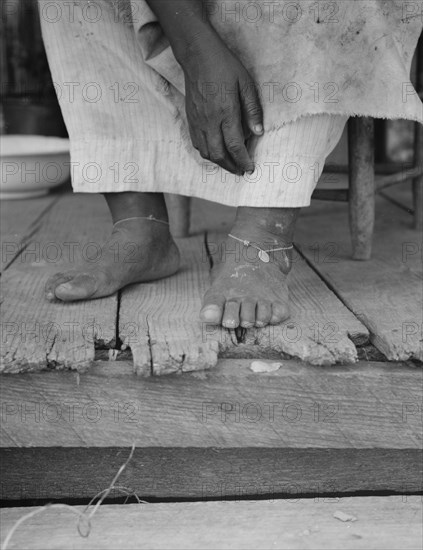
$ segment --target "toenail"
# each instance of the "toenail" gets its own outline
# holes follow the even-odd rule
[[[213,315],[219,312],[219,308],[216,306],[208,306],[202,309],[202,311],[203,314],[213,314]]]
[[[66,290],[70,290],[69,291],[74,289],[73,285],[69,283],[63,283],[58,286],[58,288]]]
[[[220,323],[221,318],[221,314],[218,308],[216,307],[210,307],[203,309],[201,312],[201,317],[203,321],[207,324],[213,324]]]

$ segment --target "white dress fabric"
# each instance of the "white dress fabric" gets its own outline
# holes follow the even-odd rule
[[[248,144],[257,168],[251,176],[236,176],[201,158],[191,144],[185,115],[183,74],[154,15],[144,0],[97,0],[90,2],[54,2],[39,0],[43,36],[54,82],[71,141],[72,180],[74,191],[96,193],[131,191],[172,193],[203,198],[233,206],[274,207],[307,207],[328,155],[338,142],[348,117],[355,115],[416,120],[423,123],[423,106],[410,82],[409,74],[413,53],[422,28],[422,15],[413,9],[414,3],[394,0],[346,0],[322,3],[314,1],[279,2],[236,0],[211,0],[205,4],[211,23],[250,72],[258,86],[264,111],[265,133],[261,138],[255,138]]]

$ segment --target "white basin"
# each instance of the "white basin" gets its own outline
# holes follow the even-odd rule
[[[0,135],[0,199],[15,199],[35,197],[47,194],[49,190],[62,184],[70,178],[70,166],[69,139],[65,138],[34,135]]]

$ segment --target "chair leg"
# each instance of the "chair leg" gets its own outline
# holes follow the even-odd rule
[[[348,128],[349,154],[349,215],[353,254],[353,260],[367,260],[371,258],[372,243],[375,215],[375,187],[374,164],[374,122],[372,118],[366,117],[353,117],[349,119]]]
[[[414,217],[414,228],[420,231],[423,229],[423,175],[421,175],[413,180],[413,195]],[[423,126],[416,122],[415,127],[414,152],[414,165],[418,167],[423,166]],[[423,38],[420,37],[417,56],[416,79],[416,88],[422,99],[423,87]]]
[[[423,174],[413,180],[413,196],[414,218],[414,228],[419,231],[423,231]],[[419,123],[415,123],[416,129],[415,128],[414,161],[414,165],[418,167],[423,166],[423,126]]]
[[[374,137],[375,143],[374,147],[375,151],[375,163],[384,163],[389,162],[387,155],[387,140],[388,120],[384,119],[375,119],[374,122]]]
[[[181,238],[189,236],[190,218],[190,208],[191,198],[186,196],[170,194],[165,194],[166,202],[169,216],[170,228],[171,232],[174,237]]]

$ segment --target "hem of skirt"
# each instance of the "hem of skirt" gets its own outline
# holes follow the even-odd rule
[[[321,111],[317,110],[315,111],[311,110],[304,112],[302,112],[294,116],[288,117],[278,124],[273,124],[269,127],[265,128],[265,132],[274,132],[280,130],[284,125],[293,123],[304,117],[309,116],[327,115],[353,117],[367,117],[386,120],[408,120],[412,122],[417,122],[423,125],[423,103],[421,103],[422,114],[390,112],[388,113],[372,109],[368,111],[360,109],[359,111],[351,110],[335,110]]]
[[[259,172],[248,177],[244,187],[239,181],[231,182],[233,175],[221,169],[216,171],[198,163],[194,157],[190,157],[183,148],[181,143],[145,142],[147,148],[141,147],[142,140],[137,140],[130,147],[126,141],[127,151],[122,151],[118,142],[105,140],[89,142],[71,139],[71,157],[73,166],[72,177],[73,190],[78,193],[156,192],[194,197],[230,206],[269,207],[301,207],[310,205],[310,198],[316,184],[315,177],[320,175],[315,172],[314,165],[323,166],[323,159],[313,155],[295,155],[279,161],[283,165],[295,161],[303,170],[303,177],[294,181],[276,178],[272,189],[264,188],[259,184],[262,177]],[[120,178],[115,169],[121,167],[120,176],[125,175],[126,164],[143,168],[134,181],[129,178]],[[90,174],[85,169],[91,166],[98,176],[94,181],[82,176],[85,170],[87,178]],[[167,160],[166,166],[156,160],[162,156],[161,147]],[[149,163],[141,163],[142,154],[149,158]],[[174,170],[169,171],[169,164],[175,159]],[[115,152],[121,149],[120,158],[117,163]],[[219,193],[219,185],[224,192]],[[234,188],[228,191],[233,182]],[[304,170],[310,169],[309,174]]]
[[[307,195],[301,200],[288,200],[282,199],[278,200],[272,197],[270,199],[264,198],[260,200],[256,198],[252,200],[235,199],[231,201],[224,198],[220,199],[216,199],[216,193],[213,193],[213,197],[201,192],[194,191],[189,197],[216,203],[231,207],[245,207],[268,208],[298,208],[309,207],[311,203],[311,193],[306,191]],[[125,187],[125,189],[115,190],[105,190],[79,189],[78,186],[73,186],[74,193],[94,194],[131,192],[144,193],[151,192],[151,188],[145,189],[139,187]],[[165,187],[159,187],[154,192],[187,197],[188,195],[176,192],[174,188],[169,188]]]

